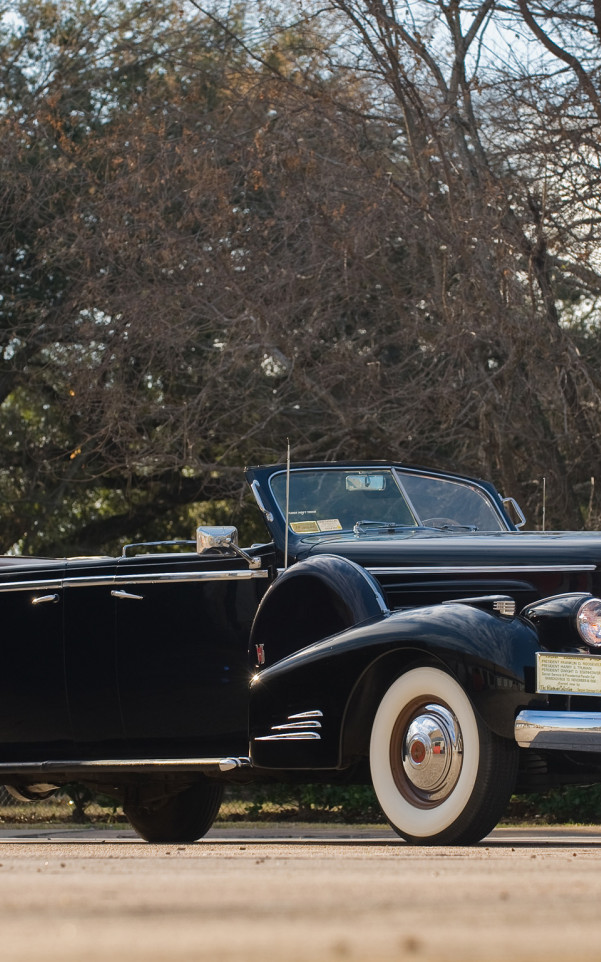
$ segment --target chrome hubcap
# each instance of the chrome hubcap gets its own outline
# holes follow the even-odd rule
[[[411,720],[404,735],[401,750],[403,770],[410,789],[423,804],[439,803],[453,791],[461,771],[463,751],[461,731],[457,718],[448,708],[437,704],[426,704]]]

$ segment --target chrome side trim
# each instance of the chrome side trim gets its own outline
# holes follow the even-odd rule
[[[120,574],[77,577],[66,577],[62,579],[20,581],[16,582],[0,582],[0,592],[15,591],[51,591],[65,588],[78,587],[111,586],[141,584],[178,583],[189,582],[247,580],[255,578],[269,578],[269,572],[264,569],[258,570],[236,569],[234,570],[224,570],[164,573],[158,574],[146,574],[142,573],[127,575]]]
[[[252,765],[248,757],[157,759],[118,759],[49,761],[9,763],[5,762],[0,763],[0,776],[11,775],[38,775],[42,773],[70,773],[75,772],[83,776],[89,773],[120,773],[154,771],[158,770],[169,772],[205,771],[226,772]]]
[[[61,588],[70,587],[84,587],[107,586],[113,586],[115,582],[115,577],[113,573],[110,575],[104,575],[81,577],[66,577],[61,584]],[[0,590],[4,590],[5,585],[0,584]]]
[[[316,740],[320,740],[321,736],[317,732],[299,731],[294,732],[279,733],[265,736],[259,736],[253,740],[257,742],[281,741]]]
[[[0,582],[0,591],[35,591],[39,590],[48,592],[58,590],[63,587],[63,579],[49,579],[47,580],[37,580],[10,582]]]
[[[321,723],[317,720],[307,720],[301,721],[291,722],[284,724],[272,726],[272,731],[285,731],[292,730],[297,731],[313,729],[321,729]]]
[[[515,740],[520,747],[552,750],[601,752],[601,712],[580,712],[524,710],[517,716],[514,727]]]
[[[556,572],[572,572],[595,571],[597,566],[580,564],[580,565],[496,565],[470,566],[436,566],[404,567],[366,567],[367,571],[375,576],[382,575],[445,574],[484,574],[488,573],[495,574],[509,572],[513,573]]]
[[[253,740],[258,742],[271,741],[292,741],[313,739],[320,740],[321,736],[317,730],[322,728],[321,721],[317,720],[324,717],[320,710],[311,710],[304,712],[289,715],[286,723],[278,724],[271,726],[271,734],[257,737]]]
[[[193,572],[182,572],[174,573],[125,575],[117,574],[111,583],[116,585],[137,584],[178,583],[189,582],[247,580],[258,578],[269,578],[269,572],[264,569],[259,570],[236,569],[232,570]]]

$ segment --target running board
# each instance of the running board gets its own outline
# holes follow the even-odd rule
[[[99,773],[170,773],[189,772],[222,773],[229,772],[242,768],[250,767],[252,761],[247,757],[217,757],[213,758],[149,759],[70,760],[10,763],[0,761],[0,785],[4,777],[47,774],[71,774],[84,776]]]

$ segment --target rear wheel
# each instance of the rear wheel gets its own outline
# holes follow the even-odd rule
[[[516,779],[518,751],[514,743],[491,732],[476,715],[468,697],[459,684],[447,673],[436,668],[422,667],[410,670],[396,680],[385,694],[376,713],[370,743],[370,763],[373,786],[384,813],[397,833],[414,844],[469,844],[479,840],[495,827],[508,802]]]
[[[124,812],[132,826],[141,837],[150,842],[159,843],[191,842],[205,835],[213,823],[219,811],[223,795],[223,784],[207,780],[193,785],[175,794],[141,802],[125,802]]]

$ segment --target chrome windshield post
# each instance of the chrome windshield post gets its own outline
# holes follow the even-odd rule
[[[250,486],[258,507],[265,517],[267,522],[273,522],[273,515],[264,505],[260,492],[260,486],[258,481],[254,480]]]

